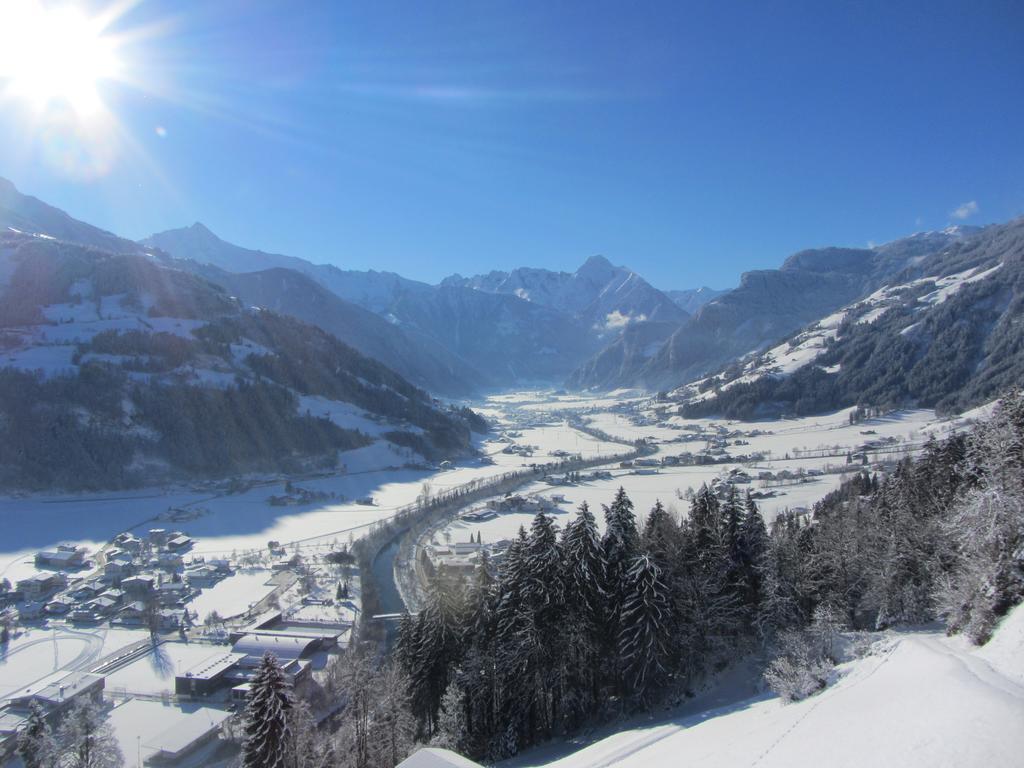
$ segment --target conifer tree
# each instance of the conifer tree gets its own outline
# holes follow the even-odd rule
[[[245,714],[245,730],[246,736],[241,755],[243,768],[286,768],[291,765],[290,747],[293,741],[289,721],[289,713],[293,706],[291,687],[285,677],[284,672],[274,655],[267,651],[259,665],[252,683]]]
[[[602,549],[595,519],[584,501],[580,506],[576,519],[567,524],[563,534],[561,547],[564,562],[565,610],[566,687],[561,719],[570,727],[579,723],[598,701],[599,691],[598,661],[602,640],[602,632],[606,596],[603,587],[605,570]]]
[[[640,701],[646,701],[657,689],[668,674],[667,663],[672,632],[669,589],[662,579],[661,571],[648,555],[642,554],[633,560],[626,574],[625,587],[626,596],[620,624],[619,637],[626,681],[632,694]]]

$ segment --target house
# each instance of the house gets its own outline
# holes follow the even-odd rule
[[[148,575],[139,575],[124,579],[121,583],[122,588],[129,596],[140,596],[144,597],[151,594],[155,589],[156,585],[156,581],[155,577]]]
[[[106,562],[117,562],[126,565],[131,565],[134,559],[132,553],[122,548],[115,547],[110,549],[105,552],[104,557]]]
[[[100,703],[104,686],[104,676],[78,671],[68,673],[63,671],[52,674],[33,684],[17,695],[10,698],[10,708],[17,710],[27,710],[33,701],[42,707],[48,719],[57,716],[77,700],[86,697]]]
[[[168,540],[166,544],[167,551],[176,552],[180,552],[185,550],[192,546],[193,542],[189,536],[183,534],[179,534]]]
[[[164,608],[158,611],[156,618],[158,629],[165,631],[169,631],[180,628],[182,621],[182,611]]]
[[[35,556],[36,566],[62,568],[80,568],[84,566],[87,549],[68,545],[58,545],[57,549],[40,551]]]
[[[119,604],[119,600],[105,594],[98,597],[85,606],[94,613],[101,616],[107,616],[111,615]]]
[[[451,551],[457,556],[465,556],[477,552],[482,548],[482,544],[477,542],[457,542],[451,545]]]
[[[72,590],[71,595],[78,600],[90,600],[96,597],[102,589],[102,585],[95,582],[87,582],[78,586]]]
[[[178,570],[183,567],[183,560],[180,554],[168,551],[166,552],[160,552],[155,559],[155,566],[161,568],[172,571]]]
[[[123,590],[115,588],[110,588],[100,594],[100,597],[106,597],[113,600],[118,604],[125,598],[125,593]]]
[[[59,597],[45,603],[44,608],[47,614],[54,615],[64,615],[68,613],[73,609],[75,604],[73,600],[67,597]]]
[[[132,573],[132,569],[130,565],[126,565],[121,562],[114,561],[105,563],[103,567],[101,579],[106,582],[111,583],[117,583]]]
[[[159,585],[158,590],[158,595],[160,604],[166,606],[175,606],[180,605],[185,601],[189,594],[189,590],[186,584],[182,582],[167,582]]]
[[[125,532],[115,537],[113,541],[120,548],[133,554],[138,554],[141,550],[144,542],[139,538],[130,533]]]
[[[200,587],[211,586],[221,579],[221,575],[216,568],[210,565],[203,564],[186,570],[184,578],[189,585],[193,587]]]
[[[31,621],[39,619],[44,616],[45,607],[42,602],[27,602],[19,607],[18,612],[19,619],[22,621]]]
[[[40,601],[67,586],[67,579],[62,573],[38,573],[17,582],[16,589],[21,592],[27,601]]]
[[[117,623],[128,625],[141,625],[145,623],[148,617],[147,606],[141,601],[135,601],[122,608],[117,614],[116,619]]]
[[[170,537],[168,533],[165,529],[155,528],[148,531],[148,539],[153,546],[162,547],[167,542]]]

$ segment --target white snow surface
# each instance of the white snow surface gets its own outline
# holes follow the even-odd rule
[[[894,766],[907,768],[1020,766],[1024,748],[1024,685],[1019,676],[1024,645],[1024,613],[1019,607],[1005,620],[990,643],[982,649],[971,648],[960,638],[946,638],[939,630],[885,634],[865,657],[839,666],[839,680],[811,698],[787,706],[766,693],[713,709],[625,729],[558,760],[522,758],[513,761],[516,766],[548,766],[552,768],[674,768],[682,763],[709,768],[748,766],[791,768]]]

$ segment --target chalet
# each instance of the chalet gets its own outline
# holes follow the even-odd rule
[[[121,583],[121,587],[129,596],[140,596],[144,597],[153,593],[156,587],[156,581],[155,577],[148,575],[139,575],[124,579]]]
[[[203,564],[186,570],[184,577],[187,583],[193,587],[199,587],[212,586],[222,577],[216,568],[210,565]]]
[[[85,605],[89,610],[97,615],[103,616],[107,616],[111,615],[119,604],[119,600],[106,595],[101,595]]]
[[[122,533],[114,538],[114,544],[120,548],[133,554],[138,554],[141,550],[144,542],[139,538],[130,533]]]
[[[183,559],[179,553],[170,551],[165,551],[159,553],[155,559],[154,566],[160,568],[172,571],[177,570],[183,567]]]
[[[71,598],[65,597],[58,597],[47,602],[44,607],[46,613],[52,615],[66,615],[74,608],[75,604]]]
[[[463,520],[473,522],[480,522],[496,518],[496,514],[494,510],[488,509],[482,509],[465,513],[461,516]]]
[[[158,590],[159,601],[161,605],[168,606],[177,606],[183,604],[189,595],[189,590],[186,584],[182,582],[167,582],[159,585]]]
[[[183,534],[179,534],[168,540],[166,544],[167,550],[171,552],[179,552],[184,551],[192,546],[193,542],[189,536]]]
[[[165,529],[157,528],[149,530],[147,537],[151,544],[158,547],[162,547],[168,540],[171,537]]]
[[[72,597],[78,600],[90,600],[96,597],[102,591],[103,586],[96,582],[85,582],[74,588],[71,592]]]
[[[106,551],[105,556],[105,562],[117,562],[126,565],[131,565],[134,559],[132,553],[124,549],[115,547]]]
[[[156,617],[157,625],[160,630],[167,631],[178,629],[182,624],[182,611],[166,608],[158,611]]]
[[[45,605],[41,602],[25,602],[18,608],[18,616],[21,621],[30,621],[42,618],[45,612]]]
[[[116,622],[127,625],[140,625],[144,624],[147,618],[147,606],[141,601],[135,601],[125,606],[117,613]]]
[[[85,562],[86,549],[68,545],[58,545],[56,549],[39,551],[35,556],[36,566],[60,568],[80,568],[84,566]]]
[[[115,583],[119,582],[124,578],[131,575],[133,569],[130,564],[126,565],[121,562],[114,561],[105,563],[102,570],[102,580],[109,583]]]
[[[30,601],[39,601],[64,588],[67,584],[67,578],[61,573],[38,573],[17,582],[16,589],[24,595],[24,599]]]

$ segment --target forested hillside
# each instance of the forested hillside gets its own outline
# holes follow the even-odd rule
[[[608,378],[605,368],[592,360],[580,367],[569,380],[573,387],[607,389],[619,387],[644,387],[648,389],[673,389],[700,378],[738,358],[799,330],[806,325],[865,295],[903,273],[916,276],[928,274],[934,258],[945,249],[976,234],[976,228],[956,227],[939,232],[920,233],[873,248],[847,248],[833,247],[809,249],[790,255],[778,269],[764,269],[743,273],[739,286],[702,305],[693,317],[682,324],[657,349],[630,355],[635,364],[623,368],[615,378]]]
[[[75,244],[9,232],[0,236],[0,346],[0,414],[0,485],[11,488],[116,489],[170,479],[216,478],[244,472],[289,471],[337,465],[339,453],[366,445],[381,437],[431,458],[454,456],[470,450],[470,429],[485,430],[487,426],[471,412],[446,410],[397,374],[317,328],[266,311],[247,310],[219,288],[187,272],[163,267],[142,256],[115,254]],[[327,419],[303,402],[345,403],[351,416]]]
[[[964,632],[975,644],[984,642],[999,619],[1024,596],[1024,396],[1014,391],[999,405],[992,418],[969,433],[930,443],[918,460],[907,459],[887,478],[857,473],[814,507],[812,519],[784,514],[767,529],[755,503],[733,493],[720,498],[704,487],[681,520],[659,504],[637,515],[625,489],[603,510],[608,525],[602,538],[587,507],[561,532],[544,512],[537,515],[529,532],[522,529],[495,574],[485,560],[467,593],[436,584],[428,605],[415,619],[405,617],[395,655],[409,680],[411,705],[423,738],[482,759],[501,759],[536,743],[626,713],[686,698],[709,675],[742,655],[763,658],[766,682],[788,701],[811,695],[828,683],[834,661],[832,641],[845,628],[873,629],[945,619],[950,632]]]
[[[838,324],[834,333],[822,334],[823,321],[804,329],[789,340],[789,348],[808,347],[793,370],[785,371],[755,356],[742,364],[732,365],[681,394],[687,416],[721,414],[734,419],[784,414],[819,413],[856,404],[886,408],[909,406],[933,407],[945,412],[958,411],[986,402],[1024,378],[1024,336],[1020,330],[1024,310],[1024,220],[1018,220],[990,229],[945,251],[929,265],[932,277],[915,277],[920,268],[903,273],[888,286],[834,316]],[[804,342],[816,334],[821,340],[814,350]],[[705,395],[692,398],[694,388]]]

